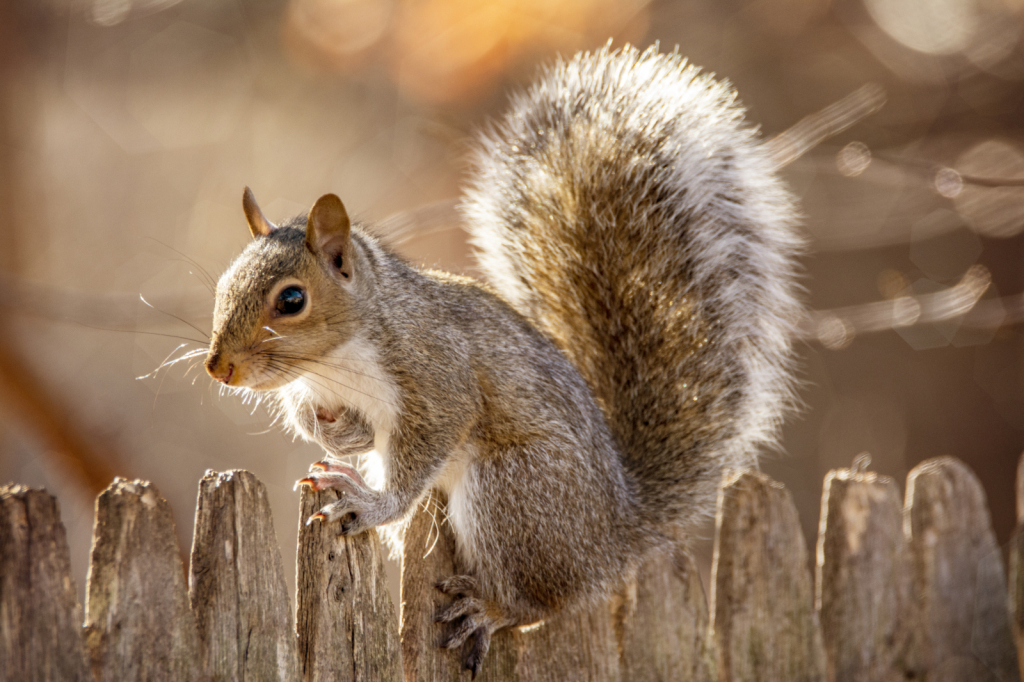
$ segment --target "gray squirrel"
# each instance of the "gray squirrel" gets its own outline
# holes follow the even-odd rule
[[[335,524],[344,535],[406,520],[432,488],[444,492],[459,573],[438,585],[454,601],[437,615],[449,628],[442,647],[465,647],[465,666],[475,677],[496,629],[532,623],[607,595],[652,551],[673,546],[714,510],[717,485],[724,469],[755,465],[758,449],[773,443],[783,415],[792,402],[791,338],[801,314],[794,261],[801,247],[793,201],[729,85],[702,74],[677,54],[607,48],[557,64],[514,102],[509,113],[480,138],[462,209],[490,284],[410,266],[360,225],[352,225],[341,201],[331,193],[320,198],[307,215],[277,227],[265,218],[247,188],[242,205],[254,239],[217,284],[212,341],[205,367],[227,387],[271,396],[290,429],[324,447],[328,455],[302,483],[338,491],[340,499],[309,519]],[[339,456],[375,451],[382,479],[373,488]]]

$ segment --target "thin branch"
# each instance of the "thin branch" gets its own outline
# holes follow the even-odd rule
[[[868,83],[846,97],[820,111],[806,117],[790,128],[764,143],[765,149],[769,151],[775,163],[775,170],[785,167],[825,140],[849,128],[880,109],[886,101],[886,91],[878,84]]]
[[[809,312],[801,327],[799,334],[804,339],[816,340],[831,349],[845,348],[857,335],[925,324],[932,324],[962,317],[973,328],[993,328],[1024,319],[1024,298],[1019,296],[987,302],[984,307],[979,306],[980,299],[991,283],[991,275],[983,265],[973,265],[956,285],[935,293],[919,295],[902,295],[889,300],[835,309]],[[1004,312],[1000,315],[996,315],[996,307]],[[1013,301],[1009,308],[1005,302]]]

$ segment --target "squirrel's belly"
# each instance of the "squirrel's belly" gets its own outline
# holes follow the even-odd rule
[[[457,552],[462,560],[471,566],[475,564],[475,539],[478,530],[475,525],[477,515],[473,513],[472,505],[474,476],[471,462],[475,461],[477,455],[475,446],[465,443],[451,456],[433,486],[447,495],[447,516],[455,535]]]

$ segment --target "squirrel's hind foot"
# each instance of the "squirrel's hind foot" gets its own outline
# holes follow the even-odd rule
[[[435,586],[443,593],[454,597],[453,602],[439,611],[435,618],[438,623],[451,624],[451,630],[439,645],[443,648],[450,649],[463,646],[469,640],[468,650],[463,661],[463,669],[470,671],[472,678],[476,678],[489,647],[492,634],[497,630],[509,624],[500,607],[495,603],[476,597],[476,579],[471,576],[457,575],[442,581]]]

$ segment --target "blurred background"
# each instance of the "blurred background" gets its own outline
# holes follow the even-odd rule
[[[889,100],[880,112],[813,150],[782,170],[805,210],[807,299],[817,313],[800,345],[803,411],[787,421],[780,454],[768,456],[762,467],[792,491],[811,547],[816,533],[823,475],[869,451],[873,469],[898,481],[921,459],[950,453],[968,462],[984,483],[998,539],[1005,544],[1014,526],[1014,471],[1024,444],[1024,364],[1021,360],[1024,229],[1024,0],[79,0],[8,0],[0,4],[0,253],[0,480],[46,487],[59,497],[80,593],[84,590],[95,495],[116,475],[151,480],[172,503],[182,549],[190,547],[197,482],[206,469],[248,468],[267,484],[289,579],[293,581],[298,500],[291,487],[320,453],[272,428],[267,413],[218,394],[201,367],[184,362],[152,374],[169,355],[199,348],[209,332],[213,281],[250,238],[241,211],[242,187],[250,185],[271,221],[300,214],[323,192],[339,193],[357,220],[387,220],[400,250],[418,264],[475,273],[455,209],[472,130],[504,111],[508,94],[530,82],[541,63],[607,43],[661,44],[735,84],[754,124],[771,137],[867,83],[883,85]],[[707,566],[709,528],[699,550]]]

